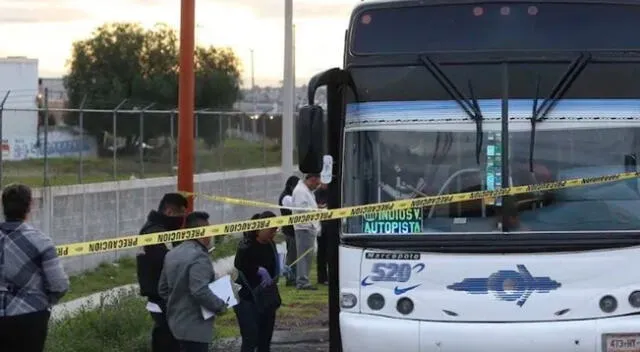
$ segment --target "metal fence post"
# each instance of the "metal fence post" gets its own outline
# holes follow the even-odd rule
[[[194,173],[196,174],[200,172],[199,153],[198,142],[199,144],[199,127],[200,111],[195,111],[194,114],[194,128],[195,138],[194,136],[195,144],[195,148],[193,158],[194,156]],[[198,187],[198,185],[195,186]]]
[[[115,228],[116,236],[119,237],[120,231],[120,198],[119,185],[117,177],[117,120],[118,110],[128,101],[125,98],[121,103],[117,105],[113,112],[113,144],[112,142],[113,150],[113,178],[116,183],[117,187],[115,193]],[[117,258],[117,251],[116,256]]]
[[[49,124],[48,95],[48,88],[44,88],[44,116],[43,120],[44,126],[44,180],[43,185],[45,188],[49,186],[49,174],[48,176],[49,171],[48,148],[48,134],[49,130],[48,128]]]
[[[87,99],[87,95],[85,94],[81,102],[79,109],[79,121],[80,137],[79,160],[79,164],[78,181],[81,185],[83,182],[83,164],[84,132],[84,112],[83,110]],[[83,203],[84,201],[84,193],[83,195]],[[84,210],[84,203],[83,208]]]
[[[139,127],[140,131],[139,140],[139,146],[140,166],[141,178],[145,178],[144,157],[144,145],[145,147],[144,138],[144,115],[146,111],[156,104],[152,103],[147,106],[141,110],[139,118]]]
[[[226,190],[226,173],[224,173],[224,136],[222,130],[223,122],[222,124],[222,119],[224,115],[220,114],[218,117],[219,138],[218,143],[219,167],[219,171],[223,172],[221,181],[221,195],[227,195]],[[225,205],[222,205],[222,212],[221,221],[225,221],[226,209]],[[222,237],[221,235],[216,237]]]
[[[264,115],[260,117],[262,121],[262,139],[263,165],[265,169],[265,173],[267,173],[267,152],[266,154],[267,148],[266,122],[267,118]],[[267,201],[270,201],[269,198],[268,177],[264,177],[264,182],[265,198],[263,198]]]
[[[175,159],[175,141],[174,143],[175,137],[174,125],[175,123],[175,115],[176,111],[175,109],[170,112],[170,171],[171,175],[175,175],[174,171]]]
[[[11,92],[12,91],[7,91],[4,97],[0,103],[0,190],[3,186],[4,172],[3,165],[4,143],[2,124],[3,124],[3,114],[4,106]]]
[[[117,118],[118,110],[128,101],[125,99],[117,105],[113,110],[113,118],[112,122],[113,128],[113,134],[112,138],[113,138],[112,144],[113,152],[112,150],[113,158],[113,177],[114,181],[117,181],[117,124]]]

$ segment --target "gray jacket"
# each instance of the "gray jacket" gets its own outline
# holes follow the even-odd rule
[[[212,343],[214,318],[205,321],[202,315],[201,306],[217,314],[226,311],[226,303],[211,292],[208,287],[209,282],[214,281],[215,273],[206,248],[195,240],[188,240],[171,250],[166,256],[158,287],[159,293],[166,303],[166,314],[169,327],[176,339],[193,342]]]

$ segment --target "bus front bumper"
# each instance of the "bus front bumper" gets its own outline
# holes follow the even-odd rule
[[[524,323],[472,323],[436,322],[399,319],[363,314],[340,312],[340,325],[343,351],[348,352],[401,352],[511,352],[515,351],[522,352],[640,352],[640,316],[629,316],[590,320]]]

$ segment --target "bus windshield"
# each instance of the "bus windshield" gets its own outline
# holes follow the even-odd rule
[[[353,18],[349,49],[352,54],[357,55],[471,51],[550,51],[554,50],[569,51],[596,50],[637,50],[640,46],[640,36],[636,35],[637,22],[640,17],[640,5],[572,3],[518,3],[496,3],[414,6],[363,9]]]
[[[478,166],[475,155],[475,133],[471,123],[468,131],[371,130],[346,132],[345,144],[345,172],[343,193],[346,205],[358,205],[428,196],[499,188],[507,182],[501,178],[501,163],[500,138],[499,127],[485,131],[483,135],[483,158]],[[640,123],[637,127],[611,128],[585,128],[569,130],[539,130],[536,137],[535,161],[531,173],[529,154],[530,131],[514,131],[510,133],[510,182],[513,186],[534,184],[574,178],[603,176],[630,171],[624,162],[640,151]],[[511,203],[518,216],[509,231],[593,231],[634,230],[640,227],[640,190],[637,179],[619,182],[514,196]],[[500,199],[486,199],[376,215],[347,219],[345,233],[376,234],[399,234],[498,231],[497,224],[502,204]]]

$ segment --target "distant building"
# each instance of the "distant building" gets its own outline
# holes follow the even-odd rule
[[[66,90],[64,86],[64,82],[63,78],[39,78],[39,92],[42,97],[44,97],[45,89],[48,89],[48,107],[51,109],[64,109],[67,105],[68,98]],[[60,125],[64,124],[64,112],[52,110],[49,114],[55,121],[56,125]]]
[[[251,114],[255,110],[262,113],[281,114],[282,110],[282,97],[283,87],[256,87],[253,89],[245,89],[241,90],[242,96],[242,100],[236,103],[235,109]],[[296,111],[302,106],[307,105],[307,85],[294,88],[294,110]],[[319,89],[316,94],[315,103],[325,107],[326,104],[326,95],[323,89]],[[269,111],[269,107],[278,107],[273,109]]]

